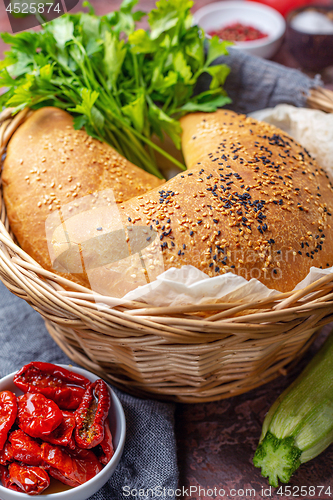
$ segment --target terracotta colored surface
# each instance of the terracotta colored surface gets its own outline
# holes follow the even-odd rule
[[[291,496],[286,495],[284,490],[269,490],[267,481],[261,477],[259,470],[254,468],[251,461],[260,435],[262,422],[267,411],[276,398],[294,379],[319,346],[329,329],[327,326],[306,357],[287,377],[281,376],[273,382],[250,392],[244,395],[214,403],[190,405],[177,404],[176,417],[176,428],[180,476],[180,489],[184,488],[184,492],[179,498],[189,498],[194,500],[213,498],[232,498],[236,500],[253,499],[262,499],[283,500],[288,498],[327,499],[333,497],[333,446],[314,460],[304,465],[296,472],[290,484],[292,488]],[[98,15],[113,10],[119,6],[120,2],[112,0],[91,0]],[[273,60],[291,67],[299,68],[298,64],[288,52],[284,44]],[[0,1],[0,32],[10,30],[3,3]],[[324,70],[321,75],[326,85],[333,89],[333,66]],[[141,10],[150,10],[155,2],[151,0],[141,0],[139,6]],[[210,0],[196,0],[194,10],[210,2]],[[0,54],[6,46],[0,41]],[[79,10],[82,4],[81,0],[75,10]],[[320,496],[320,486],[325,486]],[[302,496],[300,486],[304,486]],[[325,494],[330,487],[330,495]],[[311,485],[316,490],[309,490]]]

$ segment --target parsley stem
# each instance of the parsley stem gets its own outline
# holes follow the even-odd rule
[[[132,129],[133,133],[141,138],[141,140],[158,152],[163,156],[180,168],[180,169],[184,171],[186,170],[186,166],[185,165],[181,163],[168,153],[164,150],[158,146],[149,139],[140,134],[134,129]]]

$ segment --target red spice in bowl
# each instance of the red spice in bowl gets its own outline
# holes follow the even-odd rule
[[[267,34],[262,32],[256,28],[252,26],[243,24],[239,22],[234,23],[226,26],[216,30],[212,30],[207,33],[211,36],[217,35],[221,39],[236,42],[241,42],[258,40],[264,38],[268,36]]]

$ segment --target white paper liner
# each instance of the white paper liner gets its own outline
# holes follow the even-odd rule
[[[138,300],[143,301],[154,307],[163,307],[199,304],[223,299],[223,302],[235,302],[244,299],[254,301],[276,296],[281,292],[270,289],[260,282],[253,278],[249,281],[240,276],[231,273],[211,278],[206,274],[191,265],[186,265],[179,269],[171,268],[160,275],[154,282],[140,287],[126,294],[122,300]],[[333,267],[325,269],[321,269],[312,267],[307,275],[295,288],[295,290],[301,289],[323,277],[333,272]]]
[[[327,171],[331,178],[333,178],[333,113],[327,113],[314,109],[298,108],[291,105],[281,104],[273,108],[268,108],[251,113],[252,117],[278,127],[289,134],[315,157],[319,165]]]

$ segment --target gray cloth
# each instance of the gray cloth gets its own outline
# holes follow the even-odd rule
[[[115,390],[123,406],[126,417],[127,433],[125,448],[122,458],[114,474],[107,484],[90,499],[94,500],[115,500],[127,498],[127,490],[139,489],[158,488],[162,495],[158,498],[170,500],[175,497],[167,495],[168,488],[174,491],[177,487],[178,475],[174,429],[174,405],[148,400],[139,399]],[[17,370],[29,362],[36,360],[54,363],[70,363],[69,359],[60,349],[48,334],[41,316],[36,312],[23,300],[10,293],[0,281],[0,377]],[[144,498],[154,498],[151,493]],[[163,488],[166,488],[166,494],[163,494]]]
[[[96,500],[113,500],[126,498],[122,489],[125,485],[131,489],[159,488],[156,494],[151,492],[144,497],[138,493],[136,498],[176,498],[171,494],[163,494],[163,488],[174,490],[177,486],[178,475],[173,417],[174,413],[174,405],[137,399],[117,391],[126,413],[128,431],[124,454],[116,472],[107,485],[92,498]],[[238,50],[230,49],[230,56],[215,61],[228,63],[231,68],[231,73],[227,80],[226,88],[233,102],[230,108],[236,111],[245,113],[282,103],[289,103],[298,106],[304,105],[309,89],[319,84],[321,80],[309,78],[298,71],[285,68],[277,64],[244,54]],[[23,301],[10,294],[0,282],[0,376],[18,369],[25,364],[33,360],[38,360],[57,363],[68,363],[68,359],[48,335],[41,317]],[[207,87],[207,79],[200,83]]]
[[[249,55],[234,48],[229,48],[229,55],[220,57],[214,61],[213,65],[225,63],[232,69],[226,81],[225,88],[233,103],[225,107],[237,112],[246,114],[257,110],[275,106],[281,103],[290,104],[299,107],[305,106],[307,97],[311,88],[321,85],[322,83],[319,75],[312,79],[295,69],[291,69],[274,62]],[[207,78],[203,78],[200,83],[200,92],[206,88],[208,83]]]

